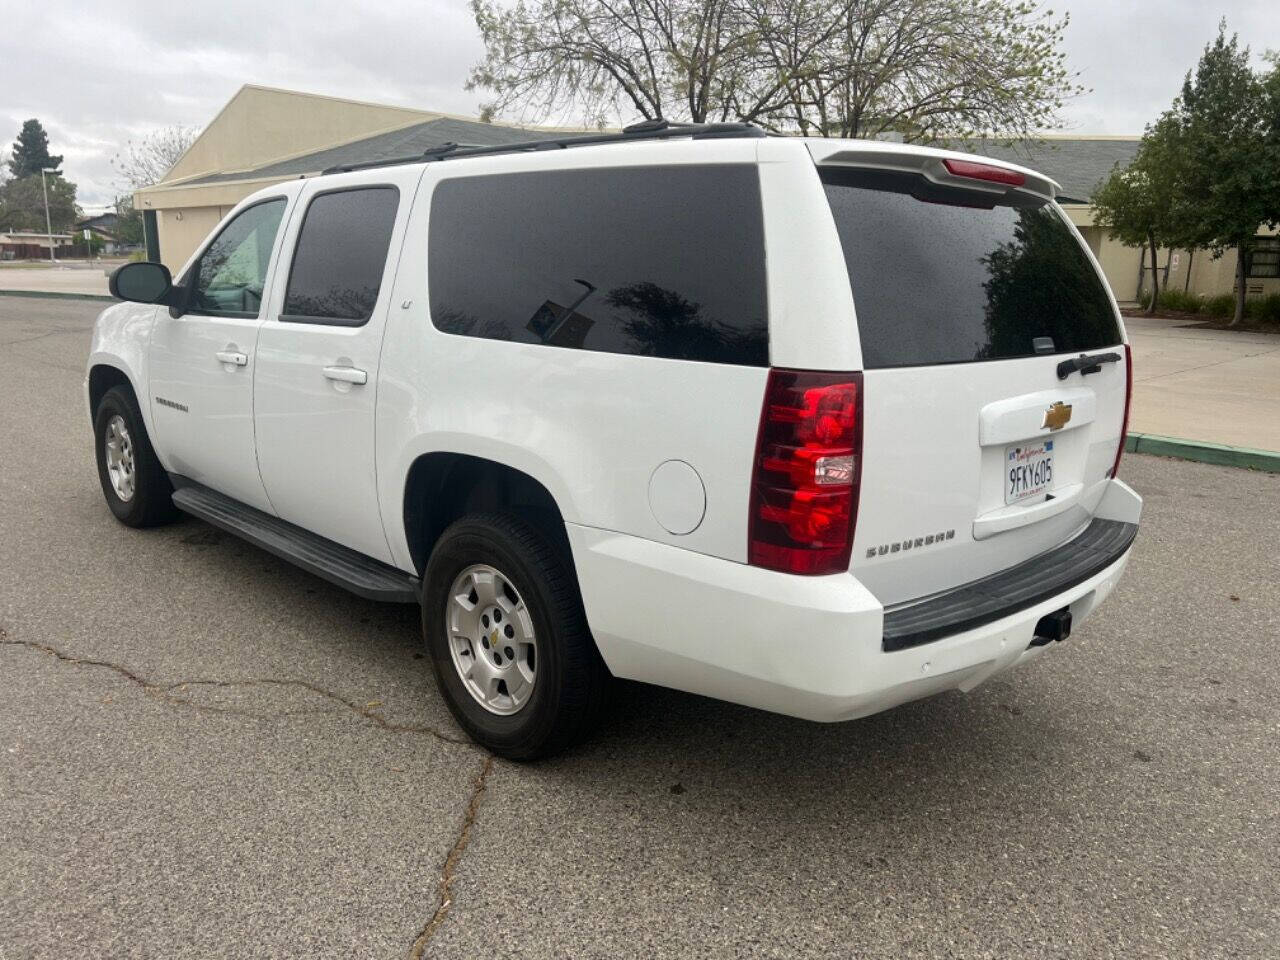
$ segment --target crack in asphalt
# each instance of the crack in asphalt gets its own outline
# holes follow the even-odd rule
[[[370,707],[356,702],[307,680],[268,678],[249,678],[237,680],[199,679],[182,680],[170,683],[157,683],[120,664],[102,660],[79,657],[42,642],[10,638],[0,627],[0,645],[23,647],[42,652],[62,662],[78,666],[97,667],[110,670],[141,688],[149,695],[167,704],[188,707],[200,712],[231,715],[257,719],[273,719],[321,713],[336,714],[342,710],[299,710],[264,713],[230,707],[201,704],[180,695],[185,688],[198,686],[225,688],[263,686],[290,687],[306,690],[335,703],[385,731],[395,733],[424,734],[446,743],[468,746],[474,744],[467,738],[451,736],[427,725],[397,723],[387,719]]]
[[[343,710],[297,710],[265,714],[228,707],[204,705],[178,695],[185,688],[199,686],[225,688],[252,686],[294,687],[306,690],[331,701],[388,732],[426,734],[443,742],[474,747],[472,740],[449,736],[430,726],[393,723],[371,709],[309,681],[272,678],[252,678],[237,680],[199,679],[161,683],[148,679],[126,666],[109,661],[77,656],[42,642],[12,638],[0,627],[0,646],[22,647],[44,653],[60,662],[77,666],[102,668],[113,672],[162,702],[203,712],[227,714],[258,719],[276,719],[307,714],[338,714]],[[458,866],[469,844],[494,761],[493,755],[486,755],[473,787],[459,832],[443,863],[437,887],[437,903],[434,913],[416,936],[408,952],[409,960],[422,960],[427,947],[448,916],[453,904],[451,893]]]
[[[409,960],[421,960],[430,941],[448,916],[452,905],[451,888],[456,876],[456,869],[470,841],[471,835],[486,788],[488,778],[494,766],[494,756],[488,755],[474,783],[474,787],[459,834],[443,865],[438,888],[438,902],[435,912],[416,937],[408,953]]]
[[[0,345],[4,345],[9,346],[36,342],[41,340],[60,335],[79,334],[85,332],[80,328],[72,329],[60,328],[33,336],[7,340],[0,340]]]

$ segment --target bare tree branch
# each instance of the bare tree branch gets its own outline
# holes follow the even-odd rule
[[[198,135],[200,128],[175,125],[156,130],[138,141],[127,141],[125,148],[111,159],[111,164],[125,185],[134,189],[150,185],[161,181]]]
[[[486,49],[485,58],[474,67],[468,85],[494,93],[485,116],[514,111],[523,120],[577,112],[594,125],[640,118],[744,120],[781,132],[853,137],[894,133],[914,142],[983,135],[1018,140],[1059,125],[1062,101],[1084,91],[1066,65],[1060,42],[1067,22],[1029,0],[520,0],[511,8],[493,0],[471,0]]]

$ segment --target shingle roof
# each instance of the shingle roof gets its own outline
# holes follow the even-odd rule
[[[475,146],[498,145],[551,137],[556,134],[452,118],[437,118],[397,130],[245,171],[210,175],[192,180],[189,184],[205,184],[250,179],[296,176],[313,174],[332,166],[407,156],[450,142]]]
[[[407,156],[450,142],[478,146],[497,145],[552,137],[558,134],[453,118],[436,118],[412,126],[245,171],[207,175],[188,183],[201,184],[313,174],[333,166]],[[1048,175],[1062,186],[1061,201],[1087,203],[1095,187],[1108,175],[1116,164],[1129,164],[1140,142],[1136,139],[1089,138],[1051,139],[1028,145],[1009,146],[988,141],[971,141],[960,145],[960,149],[1027,166]]]
[[[1063,187],[1058,199],[1065,203],[1087,203],[1097,185],[1109,175],[1117,163],[1124,166],[1131,162],[1138,148],[1139,138],[1121,139],[1103,138],[1049,139],[1029,145],[1007,146],[986,141],[975,141],[961,145],[962,149],[992,158],[1022,165],[1044,173]]]

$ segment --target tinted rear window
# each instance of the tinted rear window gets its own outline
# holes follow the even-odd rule
[[[443,180],[435,189],[431,204],[429,250],[430,307],[434,325],[448,333],[587,350],[743,365],[768,365],[763,229],[758,179],[754,166],[710,165],[533,172]]]
[[[309,204],[297,242],[286,293],[283,321],[306,322],[350,326],[362,325],[370,319],[378,298],[399,200],[398,189],[389,185],[336,191],[317,195]]]
[[[1078,240],[1052,204],[1018,192],[988,208],[962,205],[985,202],[977,193],[935,187],[918,174],[826,168],[821,173],[843,249],[854,297],[865,367],[874,368],[1007,359],[1035,355],[1034,339],[1050,337],[1055,353],[1087,351],[1122,342],[1108,293]]]

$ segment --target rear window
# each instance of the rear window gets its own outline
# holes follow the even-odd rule
[[[575,349],[740,365],[768,365],[768,350],[763,228],[758,177],[754,166],[701,165],[532,172],[446,179],[435,188],[431,204],[429,246],[430,309],[434,325],[447,333]]]
[[[865,367],[874,368],[997,360],[1051,353],[1086,351],[1121,343],[1121,336],[1108,293],[1079,241],[1052,203],[1016,191],[994,203],[975,192],[935,186],[919,175],[894,172],[824,168],[821,175],[841,241],[855,303]],[[1050,338],[1053,347],[1034,345],[1037,338]]]

